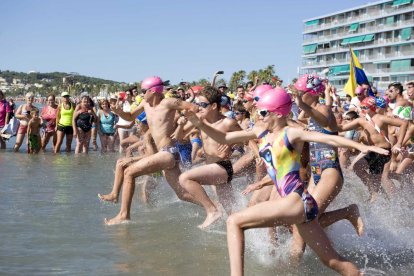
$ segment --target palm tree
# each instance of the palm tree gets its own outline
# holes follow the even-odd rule
[[[229,83],[230,89],[233,90],[238,86],[243,84],[243,82],[246,77],[246,73],[244,70],[240,70],[238,71],[233,73]]]

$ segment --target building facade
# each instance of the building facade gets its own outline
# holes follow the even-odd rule
[[[414,7],[413,0],[391,0],[386,1],[380,1],[318,17],[312,18],[304,21],[302,62],[301,73],[320,73],[328,67],[328,78],[340,91],[347,81],[349,76],[349,48],[352,47],[363,67],[369,80],[380,90],[384,90],[390,82],[398,81],[403,83],[409,80],[414,80]]]

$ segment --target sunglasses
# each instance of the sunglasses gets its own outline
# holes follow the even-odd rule
[[[245,113],[246,112],[237,111],[233,113],[236,115],[241,115]]]
[[[244,104],[248,102],[249,102],[249,101],[245,99],[244,98],[241,102]]]
[[[270,113],[268,110],[264,109],[260,110],[257,110],[257,112],[260,116],[265,117],[269,115]]]
[[[196,105],[202,108],[207,108],[210,104],[211,103],[203,102],[194,103],[196,104]]]
[[[363,110],[368,110],[371,108],[367,106],[361,106],[360,108]]]
[[[257,102],[258,102],[260,98],[261,97],[256,96],[252,99]]]

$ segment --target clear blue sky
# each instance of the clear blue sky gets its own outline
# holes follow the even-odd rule
[[[252,71],[274,64],[278,75],[287,82],[296,76],[298,67],[301,61],[303,20],[368,3],[367,0],[330,1],[326,0],[293,0],[289,1],[271,0],[208,1],[190,0],[177,1],[101,0],[0,0],[0,70],[12,70],[26,72],[33,70],[41,72],[77,72],[84,75],[119,81],[131,82],[138,81],[150,75],[158,75],[165,79],[170,79],[173,84],[183,80],[197,80],[201,78],[210,78],[215,70],[225,70],[224,79],[229,80],[232,72],[240,70]]]

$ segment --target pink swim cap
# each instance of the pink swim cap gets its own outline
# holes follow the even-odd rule
[[[164,89],[164,85],[163,82],[160,77],[154,76],[153,77],[149,77],[145,79],[141,82],[141,89],[147,90],[152,92],[155,93],[162,93]]]
[[[265,109],[273,113],[283,115],[287,115],[291,112],[292,102],[291,96],[282,88],[278,87],[264,92],[257,103],[257,107],[261,109]]]
[[[357,95],[358,95],[365,92],[365,90],[362,86],[358,86],[357,88],[356,86],[355,93]]]
[[[253,98],[256,99],[254,98],[258,97],[256,101],[263,95],[263,93],[267,91],[272,89],[272,86],[268,84],[263,84],[265,85],[260,85],[256,87],[256,88],[253,92]]]
[[[306,74],[305,74],[298,79],[294,86],[297,89],[306,93],[310,93],[312,95],[318,95],[324,92],[325,88],[325,86],[322,81],[320,77],[316,75]]]

